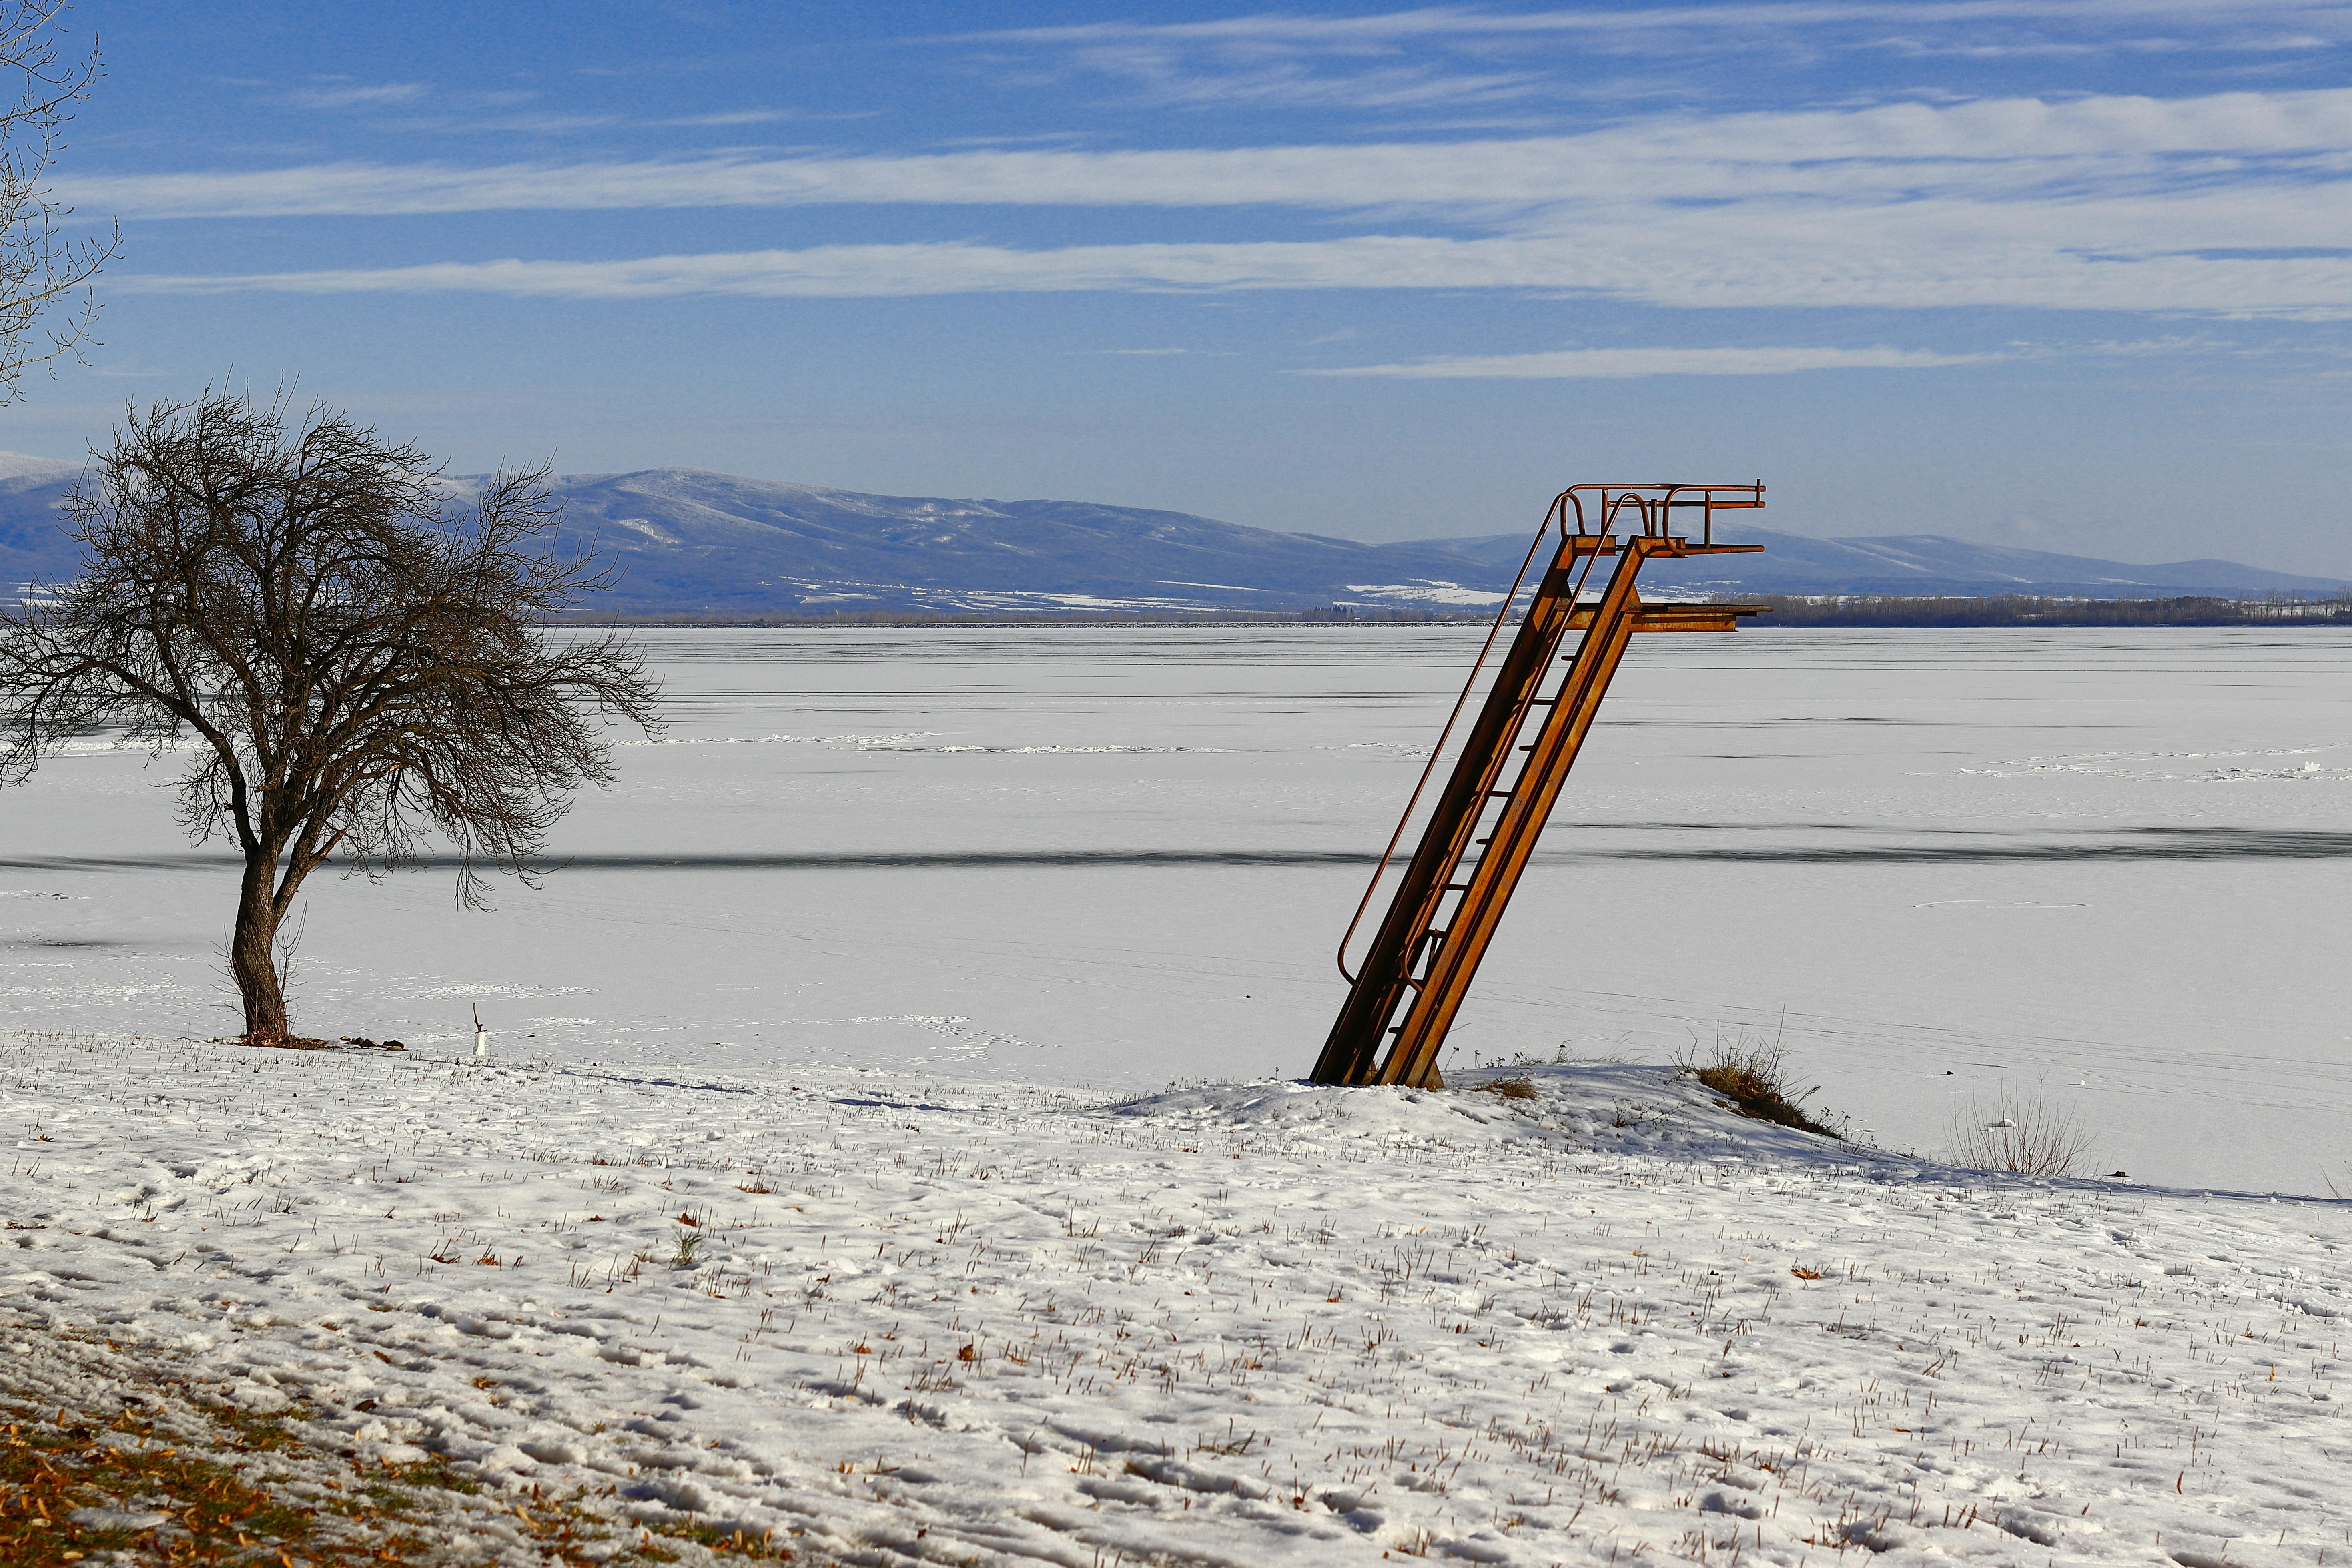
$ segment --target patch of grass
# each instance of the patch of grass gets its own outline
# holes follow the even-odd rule
[[[417,1487],[464,1496],[478,1496],[484,1489],[480,1482],[452,1468],[446,1460],[435,1457],[411,1465],[386,1468],[393,1481],[404,1486]]]
[[[1520,1078],[1493,1080],[1471,1086],[1471,1091],[1493,1093],[1508,1100],[1532,1100],[1538,1097],[1538,1089],[1529,1079]]]
[[[790,1563],[795,1561],[795,1552],[787,1544],[775,1539],[773,1531],[752,1536],[740,1529],[724,1530],[688,1521],[645,1524],[643,1530],[672,1540],[691,1542],[720,1555],[738,1555],[756,1560]],[[675,1561],[677,1554],[647,1541],[641,1541],[635,1554],[656,1561]]]
[[[188,1392],[132,1396],[118,1415],[110,1394],[106,1415],[37,1403],[0,1383],[0,1568],[73,1568],[93,1560],[164,1568],[197,1563],[220,1568],[396,1568],[446,1564],[448,1528],[488,1513],[525,1530],[541,1563],[576,1566],[746,1556],[791,1563],[793,1552],[773,1540],[686,1523],[636,1526],[602,1516],[577,1494],[530,1490],[497,1496],[437,1457],[409,1465],[366,1466],[320,1447],[298,1430],[307,1407],[265,1416],[205,1400],[200,1408],[186,1402]]]
[[[1808,1113],[1802,1106],[1820,1086],[1796,1090],[1788,1074],[1785,1047],[1778,1029],[1770,1039],[1743,1032],[1727,1036],[1719,1027],[1710,1048],[1702,1058],[1696,1047],[1676,1064],[1704,1086],[1723,1096],[1727,1106],[1741,1115],[1843,1142],[1842,1132]]]
[[[133,1433],[75,1423],[64,1424],[40,1419],[11,1423],[0,1437],[0,1563],[28,1568],[65,1565],[102,1550],[226,1563],[268,1563],[290,1547],[318,1559],[311,1512],[253,1483],[237,1467]],[[111,1529],[75,1524],[70,1516],[85,1509],[105,1510],[147,1522]],[[385,1562],[410,1561],[383,1542]]]

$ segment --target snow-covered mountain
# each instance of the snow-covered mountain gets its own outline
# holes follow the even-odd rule
[[[617,475],[569,477],[562,482],[566,534],[613,554],[624,566],[617,599],[630,608],[726,611],[941,610],[946,611],[1297,609],[1335,604],[1473,604],[1491,600],[1491,570],[1426,546],[1385,545],[1246,527],[1178,512],[1078,502],[887,497],[675,468]]]
[[[625,474],[562,476],[563,540],[601,550],[622,568],[609,607],[634,612],[826,613],[860,610],[952,612],[1293,610],[1345,604],[1474,606],[1495,600],[1494,570],[1425,546],[1384,545],[1242,526],[1181,513],[1081,502],[887,497],[673,467]],[[20,463],[22,478],[0,478],[0,592],[75,571],[75,547],[58,528],[57,508],[80,468],[0,456],[0,476]],[[480,484],[477,475],[451,481],[458,494]]]
[[[13,602],[24,583],[70,575],[78,561],[74,545],[61,530],[58,507],[82,470],[82,464],[0,451],[0,602]]]
[[[665,467],[631,473],[562,477],[566,540],[606,552],[622,569],[610,608],[640,613],[775,614],[928,610],[951,613],[1294,610],[1329,606],[1473,609],[1492,605],[1526,553],[1528,532],[1381,544],[1243,526],[1179,512],[1075,501],[891,497]],[[1667,590],[1722,595],[1741,593],[2045,594],[2101,596],[2332,592],[2348,584],[2210,560],[2145,566],[1981,544],[1933,535],[1824,540],[1748,528],[1735,537],[1770,547],[1765,555],[1714,558],[1651,571]],[[80,465],[0,453],[0,594],[75,571],[75,549],[58,527],[58,510]]]

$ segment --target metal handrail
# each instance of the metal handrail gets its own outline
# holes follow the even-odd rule
[[[1578,534],[1613,535],[1618,514],[1627,504],[1634,507],[1642,518],[1642,532],[1654,538],[1666,533],[1672,510],[1697,508],[1704,510],[1700,543],[1712,547],[1712,524],[1714,510],[1747,510],[1761,507],[1766,488],[1760,481],[1751,485],[1697,485],[1667,483],[1614,484],[1585,484],[1571,486],[1558,496],[1552,505],[1560,512],[1563,534],[1568,509],[1575,510]],[[1600,518],[1598,529],[1588,528],[1583,501],[1584,493],[1593,494]],[[1718,496],[1746,496],[1748,500],[1725,500]],[[1695,499],[1685,499],[1688,492],[1696,492]]]

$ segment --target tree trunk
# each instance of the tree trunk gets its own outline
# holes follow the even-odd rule
[[[272,899],[276,857],[249,852],[247,858],[230,952],[231,970],[242,997],[247,1034],[284,1036],[289,1032],[281,981],[274,951],[278,920]]]

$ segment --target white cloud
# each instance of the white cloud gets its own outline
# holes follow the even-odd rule
[[[422,97],[429,90],[425,84],[410,82],[371,85],[346,83],[292,89],[284,96],[297,107],[325,110],[383,107],[412,102]]]
[[[2269,176],[2340,178],[2352,172],[2352,89],[2273,93],[2242,92],[2171,100],[2115,96],[2053,103],[2022,98],[1940,106],[1908,102],[1859,110],[1654,117],[1582,135],[1510,140],[1118,152],[999,149],[927,155],[817,156],[492,165],[340,163],[238,173],[93,176],[61,183],[61,194],[83,208],[134,217],[225,217],[870,204],[1161,206],[1270,205],[1327,210],[1412,209],[1475,219],[1578,209],[1594,203],[1772,198],[1909,201],[1932,193],[2004,200],[2042,194],[2087,197],[2133,190],[2209,190]]]
[[[1067,51],[1062,66],[1041,74],[1055,81],[1090,72],[1117,79],[1121,101],[1143,106],[1202,108],[1238,103],[1296,110],[1324,108],[1416,110],[1475,107],[1524,98],[1543,89],[1549,78],[1539,71],[1455,65],[1444,59],[1397,60],[1394,49],[1341,49],[1342,68],[1329,69],[1331,51],[1291,47],[1269,47],[1264,40],[1219,44],[1206,50],[1176,45],[1158,35],[1108,33],[1091,37]]]
[[[847,117],[837,114],[821,116],[796,110],[775,109],[761,109],[704,113],[670,119],[655,122],[666,126],[684,128],[720,128],[821,118],[838,119]]]
[[[1393,110],[1457,109],[1520,100],[1543,89],[1549,79],[1535,71],[1464,73],[1417,63],[1356,71],[1339,76],[1320,75],[1294,63],[1256,62],[1246,68],[1211,74],[1181,71],[1134,56],[1114,61],[1106,51],[1090,51],[1086,63],[1144,84],[1141,100],[1147,104],[1201,107],[1236,103],[1264,104],[1289,110],[1339,108]]]
[[[1983,305],[2352,318],[2352,259],[2258,261],[2170,255],[2123,260],[2018,245],[2002,230],[1981,231],[1966,210],[1922,208],[1911,231],[1866,245],[1831,215],[1811,215],[1811,234],[1717,233],[1709,250],[1683,243],[1700,226],[1634,226],[1609,236],[1465,240],[1381,235],[1330,241],[1098,246],[1028,250],[961,242],[830,247],[595,261],[507,260],[265,274],[117,277],[115,289],[151,293],[471,293],[583,299],[631,299],[671,296],[873,297],[997,292],[1402,289],[1542,289],[1677,307],[1869,307],[1914,309]]]
[[[751,110],[709,113],[676,118],[661,122],[668,125],[681,127],[720,127],[776,122],[790,118],[786,111],[775,110]]]
[[[1951,354],[1880,345],[1863,349],[1794,347],[1743,348],[1685,348],[1654,347],[1568,350],[1515,354],[1440,356],[1409,363],[1292,372],[1307,375],[1413,378],[1616,379],[1664,375],[1754,375],[1835,369],[1913,369],[1984,363],[2011,356],[1998,354]]]
[[[265,275],[119,279],[115,286],[157,291],[471,291],[612,298],[661,294],[874,295],[1059,289],[1546,289],[1689,308],[2019,306],[2331,318],[2352,310],[2352,89],[2158,99],[2120,97],[1652,118],[1576,137],[1143,152],[997,149],[914,156],[718,158],[694,161],[495,166],[341,164],[264,172],[82,180],[63,193],[88,212],[157,216],[877,204],[934,206],[1265,207],[1338,214],[1382,232],[1308,240],[1022,248],[962,240],[563,262],[522,259]]]
[[[2011,20],[2052,26],[2109,26],[2136,22],[2238,26],[2259,22],[2305,26],[2352,22],[2352,6],[2336,0],[1962,0],[1843,4],[1795,2],[1507,12],[1462,6],[1432,6],[1357,16],[1265,14],[1200,22],[1155,25],[1117,22],[1013,29],[966,35],[967,38],[1068,45],[1138,40],[1192,43],[1284,43],[1339,48],[1415,40],[1616,34],[1666,30],[1744,31],[1893,22],[1919,27]]]
[[[1109,22],[1001,30],[957,37],[1023,61],[1025,81],[1110,78],[1124,102],[1192,109],[1235,103],[1379,110],[1522,100],[1537,104],[1627,87],[1612,73],[1628,58],[1743,54],[1757,59],[1807,60],[1827,51],[1864,50],[1912,56],[1997,59],[2023,55],[2084,57],[2197,49],[2263,53],[2330,47],[2352,40],[2352,6],[2342,0],[1900,0],[1842,4],[1779,3],[1602,7],[1514,12],[1447,5],[1341,16],[1276,13],[1167,24]],[[1555,68],[1540,75],[1522,68],[1541,58]]]

